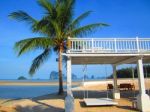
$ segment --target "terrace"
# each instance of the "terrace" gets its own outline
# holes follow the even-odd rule
[[[114,84],[113,93],[113,98],[116,99],[120,99],[120,92],[118,92],[117,82],[116,69],[118,65],[125,64],[137,64],[138,71],[139,85],[139,93],[136,99],[136,108],[144,112],[146,111],[150,111],[150,99],[148,95],[146,94],[145,90],[145,86],[143,68],[143,63],[150,63],[150,39],[148,38],[141,38],[135,37],[137,38],[68,38],[67,45],[68,43],[68,48],[67,52],[62,54],[63,55],[67,57],[67,95],[73,97],[72,93],[71,84],[71,66],[74,65],[84,65],[95,64],[93,65],[100,64],[108,64],[112,65],[113,71],[113,86]],[[66,112],[67,112],[67,108],[66,107]],[[95,101],[97,101],[96,98]]]
[[[127,54],[132,53],[130,54],[137,53],[150,53],[150,39],[148,38],[141,38],[135,37],[137,38],[69,38],[69,48],[67,53],[117,53],[115,54],[121,53],[125,53]]]

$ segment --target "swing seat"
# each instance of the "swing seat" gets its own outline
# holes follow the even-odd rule
[[[114,99],[106,98],[85,98],[84,101],[87,107],[88,106],[113,106],[118,105],[118,103],[114,101],[112,100]]]

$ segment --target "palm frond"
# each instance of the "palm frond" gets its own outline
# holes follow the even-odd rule
[[[56,9],[57,15],[57,22],[59,23],[62,30],[62,31],[66,31],[65,30],[72,20],[74,12],[73,13],[74,9],[74,4],[75,4],[74,0],[62,0],[59,4],[58,2],[59,6],[58,4]]]
[[[73,20],[71,24],[70,24],[68,29],[76,28],[76,26],[78,26],[82,20],[89,16],[90,15],[92,11],[88,11],[82,14],[74,20]]]
[[[45,17],[44,17],[39,21],[37,25],[38,27],[38,29],[44,28],[43,27],[48,25],[50,21],[48,20],[51,19],[47,16]]]
[[[110,26],[108,24],[102,23],[94,23],[96,24],[91,24],[84,26],[78,28],[73,30],[66,35],[74,36],[78,36],[83,37],[81,36],[86,36],[93,33],[99,28],[106,26]]]
[[[30,24],[34,24],[38,21],[32,17],[25,12],[20,10],[19,11],[13,12],[8,15],[9,17],[18,21],[24,21]]]
[[[39,22],[38,22],[36,26],[36,30],[40,31],[41,29],[42,33],[46,34],[51,37],[52,37],[56,34],[55,33],[53,26],[51,22],[53,19],[48,16],[43,17]],[[55,20],[55,19],[54,18],[54,20]]]
[[[36,71],[38,68],[39,70],[39,68],[48,58],[51,53],[51,49],[50,48],[46,48],[48,49],[45,49],[43,53],[42,53],[34,59],[30,68],[29,73],[32,77],[33,75]]]
[[[15,47],[14,47],[17,52],[18,52],[18,56],[22,55],[23,54],[32,50],[39,49],[44,49],[50,47],[48,46],[52,46],[53,43],[51,39],[49,38],[38,37],[36,38],[31,38],[22,40],[18,42],[16,42]]]
[[[62,30],[59,23],[56,21],[55,20],[51,21],[51,22],[56,34],[56,37],[60,38],[61,36]]]
[[[47,14],[52,14],[54,10],[54,5],[48,0],[38,0],[38,4],[43,8],[44,8]]]
[[[20,21],[26,22],[26,23],[30,25],[30,29],[31,28],[33,32],[38,32],[37,28],[36,27],[38,26],[36,26],[38,22],[39,21],[35,19],[25,12],[20,10],[20,11],[13,12],[9,14],[9,17],[15,20]]]

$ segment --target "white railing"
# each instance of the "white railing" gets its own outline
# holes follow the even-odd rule
[[[144,53],[150,53],[150,39],[148,38],[69,38],[70,45],[67,52],[70,53]]]

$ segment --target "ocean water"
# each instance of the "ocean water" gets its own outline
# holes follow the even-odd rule
[[[13,99],[20,98],[31,98],[43,95],[54,93],[58,91],[58,86],[0,86],[0,98],[8,98],[12,99],[13,97]]]
[[[31,98],[44,95],[48,94],[55,93],[58,91],[58,86],[51,85],[45,86],[46,85],[42,86],[44,85],[40,86],[24,86],[20,85],[18,86],[10,85],[8,86],[4,85],[0,85],[0,99],[3,98],[15,99],[20,98]],[[9,79],[3,80],[5,79],[0,79],[0,81],[4,81],[19,82],[56,82],[59,80],[16,80],[12,79],[8,80]],[[79,79],[77,80],[73,80],[76,82],[83,82]],[[64,86],[64,89],[66,89],[66,86]],[[101,80],[103,80],[102,78]],[[75,87],[74,85],[73,87]]]

